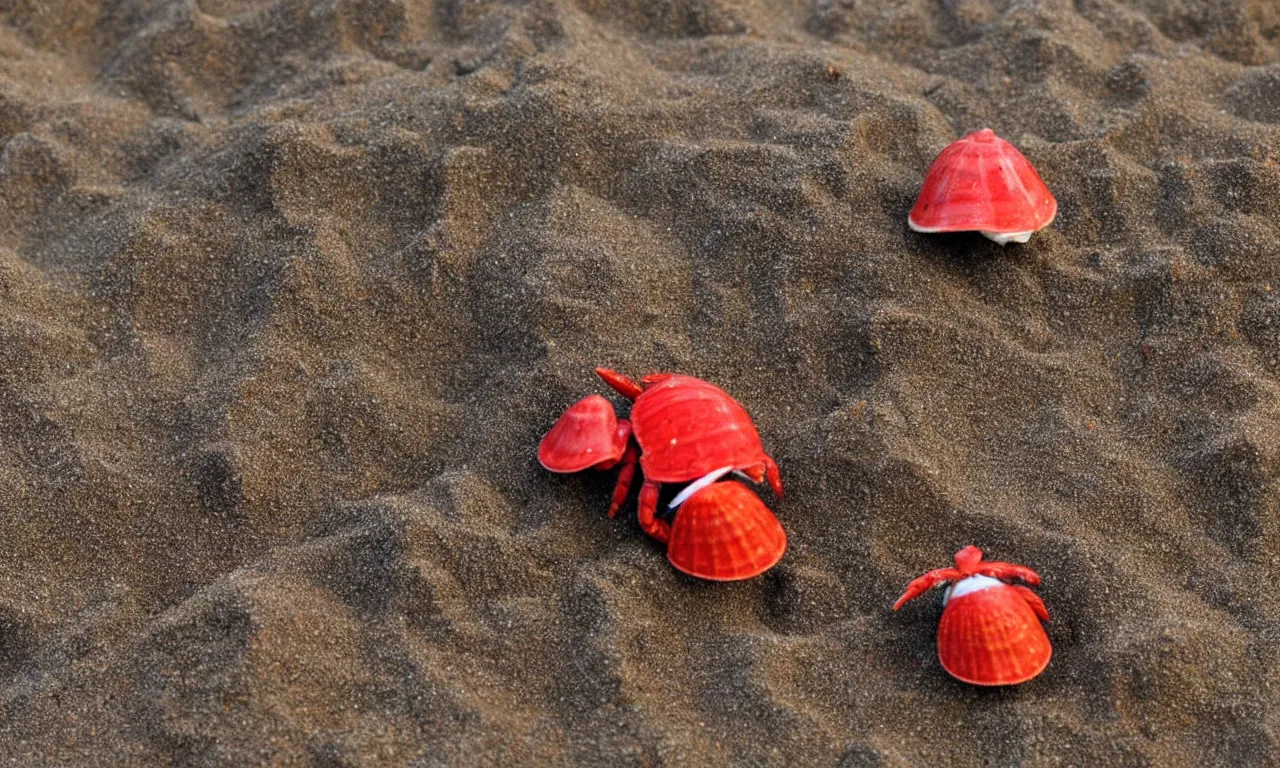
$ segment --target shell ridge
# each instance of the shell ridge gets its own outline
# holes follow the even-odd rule
[[[1026,186],[1023,176],[1019,171],[1024,169],[1016,162],[1016,158],[1010,156],[1007,168],[1002,169],[1006,178],[1006,184],[1009,185],[1009,177],[1013,180],[1021,194],[1025,206],[1030,215],[1039,219],[1039,206]],[[1030,167],[1030,163],[1024,160],[1021,166]]]
[[[768,509],[748,487],[734,480],[713,484],[690,498],[677,514],[668,546],[668,559],[680,570],[695,576],[715,580],[735,580],[752,577],[770,568],[785,551],[785,535]]]
[[[1022,682],[1035,676],[1046,666],[1051,655],[1051,647],[1038,618],[1015,591],[1006,586],[972,593],[952,601],[945,610],[938,630],[938,655],[943,667],[954,676],[966,682],[982,685],[1004,685]]]
[[[755,567],[760,559],[757,554],[760,547],[760,543],[753,547],[751,534],[756,528],[754,517],[750,515],[744,505],[736,504],[734,510],[734,514],[729,518],[731,530],[730,545],[728,549],[732,554],[733,570],[738,571],[743,563],[747,564],[749,568]]]

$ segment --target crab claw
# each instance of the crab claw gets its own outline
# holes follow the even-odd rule
[[[1036,572],[1024,566],[998,561],[986,561],[982,559],[983,551],[974,545],[968,545],[957,552],[954,557],[956,567],[960,573],[966,576],[978,574],[988,576],[1006,581],[1020,580],[1032,586],[1040,584],[1040,577]]]
[[[1041,578],[1036,572],[1024,566],[996,561],[984,561],[977,568],[978,573],[1010,582],[1020,580],[1031,586],[1039,585]]]
[[[626,451],[630,429],[629,421],[619,421],[610,402],[598,394],[591,394],[569,407],[542,440],[539,446],[538,457],[541,465],[552,472],[571,473],[594,467],[605,469],[617,464]]]
[[[897,611],[907,602],[927,592],[931,589],[942,584],[962,578],[961,572],[952,568],[945,568],[931,571],[911,582],[902,596],[894,603],[892,610]]]

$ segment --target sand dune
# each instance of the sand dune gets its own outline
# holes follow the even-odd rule
[[[0,9],[0,763],[19,765],[1238,765],[1277,762],[1280,595],[1280,8],[1263,0],[787,0],[533,0],[12,0]],[[606,520],[611,473],[553,476],[536,465],[534,446],[565,405],[601,387],[596,364],[635,374],[674,369],[715,381],[748,407],[788,486],[784,500],[760,491],[789,531],[790,551],[774,571],[741,584],[706,584],[676,573],[628,513]],[[949,679],[935,659],[936,599],[888,610],[908,581],[970,543],[1041,572],[1055,657],[1043,676],[1012,690],[981,690]],[[1059,199],[1058,220],[1023,247],[909,232],[905,220],[928,162],[954,137],[988,125],[1022,149]]]

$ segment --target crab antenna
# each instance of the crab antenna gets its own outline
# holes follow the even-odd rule
[[[598,367],[594,370],[599,377],[620,394],[633,401],[643,392],[643,388],[629,377],[606,368]]]

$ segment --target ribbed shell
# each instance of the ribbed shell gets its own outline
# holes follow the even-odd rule
[[[1006,585],[971,592],[948,602],[938,626],[937,640],[940,663],[951,675],[965,682],[989,686],[1021,683],[1036,676],[1047,666],[1053,650],[1038,616],[1018,592]]]
[[[635,401],[630,417],[636,439],[641,449],[640,462],[646,478],[661,482],[685,482],[701,477],[714,470],[726,466],[740,469],[760,464],[765,455],[758,433],[745,409],[724,391],[705,381],[690,376],[672,375],[649,386]]]
[[[913,230],[925,232],[979,231],[996,234],[1032,232],[1049,225],[1056,215],[1057,202],[1034,168],[1016,148],[986,128],[965,136],[944,149],[927,170],[923,187],[908,218]]]
[[[599,394],[591,394],[568,408],[542,440],[539,446],[538,457],[543,467],[554,472],[566,473],[580,471],[604,462],[617,460],[623,455],[626,445],[625,437],[619,439],[617,418],[611,403]]]
[[[786,534],[774,515],[747,486],[735,481],[715,483],[693,495],[677,510],[668,543],[668,557],[673,566],[685,573],[708,580],[727,581],[751,578],[769,569],[780,560],[786,550]]]

